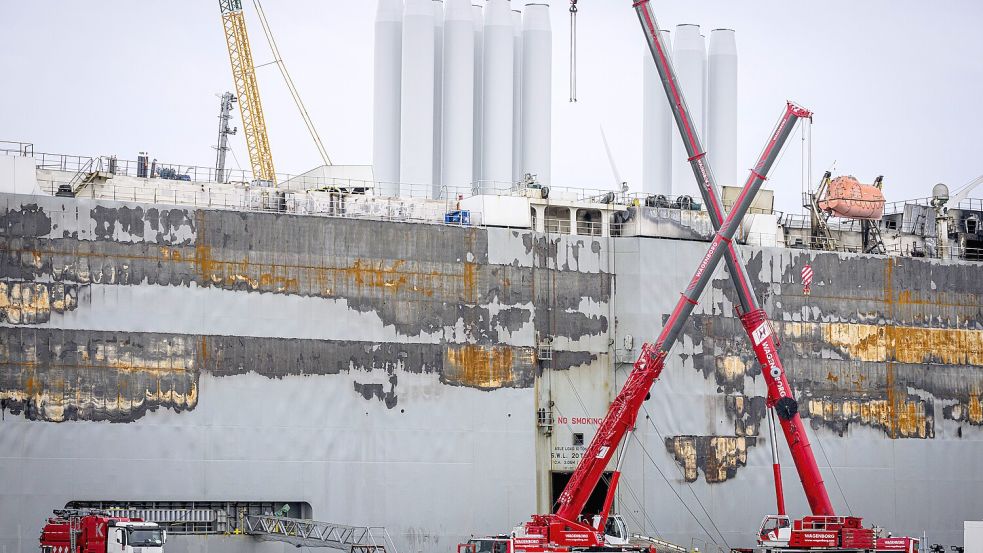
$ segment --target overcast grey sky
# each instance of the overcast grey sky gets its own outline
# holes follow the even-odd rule
[[[955,188],[983,173],[983,110],[983,2],[976,0],[826,0],[818,3],[795,0],[654,0],[661,27],[671,29],[680,22],[737,29],[740,60],[739,168],[749,168],[788,97],[814,109],[814,176],[835,162],[838,173],[853,174],[867,182],[884,173],[888,201],[927,196],[939,180]],[[214,164],[218,94],[233,87],[216,0],[138,2],[131,0],[2,0],[0,12],[0,76],[0,139],[33,141],[38,151],[133,158],[143,149],[162,161],[209,166]],[[553,0],[554,55],[553,184],[605,188],[614,184],[597,127],[604,126],[622,174],[637,190],[641,177],[641,59],[645,43],[630,0],[579,0],[579,103],[567,103],[568,11],[567,0]],[[286,62],[335,163],[371,164],[372,40],[375,0],[265,0],[264,7]],[[319,164],[318,156],[275,66],[258,69],[275,164],[279,172],[298,173]],[[778,209],[799,210],[800,152],[796,143],[773,173]],[[245,1],[256,65],[271,59],[250,2]],[[241,132],[232,142],[240,164],[249,167]]]

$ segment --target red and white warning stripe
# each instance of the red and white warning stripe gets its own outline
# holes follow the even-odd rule
[[[808,263],[802,268],[801,275],[803,290],[805,294],[809,294],[811,290],[811,284],[813,280],[814,274],[812,267]]]

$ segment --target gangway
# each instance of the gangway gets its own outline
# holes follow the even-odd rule
[[[284,542],[300,547],[327,547],[351,553],[399,553],[385,527],[353,526],[265,514],[263,515],[245,515],[243,533],[262,540]]]

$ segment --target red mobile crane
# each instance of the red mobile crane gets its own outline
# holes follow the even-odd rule
[[[731,251],[731,239],[798,119],[811,116],[811,112],[789,102],[730,214],[721,223],[708,250],[686,289],[681,296],[655,343],[645,343],[624,386],[612,403],[588,448],[559,498],[555,513],[535,516],[515,532],[511,540],[513,552],[571,551],[580,549],[618,551],[633,550],[632,545],[614,544],[605,540],[604,532],[620,473],[620,465],[625,455],[620,455],[609,485],[602,512],[593,522],[582,521],[583,509],[618,447],[633,429],[639,410],[651,387],[662,371],[665,359],[711,277],[716,266],[727,251]]]
[[[617,470],[613,474],[601,514],[591,522],[581,519],[585,505],[619,446],[633,429],[639,410],[651,387],[662,371],[665,360],[725,251],[731,251],[730,242],[747,210],[775,161],[798,119],[812,116],[808,110],[788,102],[785,110],[747,181],[732,211],[721,224],[687,288],[682,294],[656,342],[644,344],[625,385],[612,403],[596,434],[559,498],[555,514],[536,515],[506,538],[477,540],[459,547],[479,553],[562,552],[577,550],[606,551],[626,551],[643,549],[629,545],[624,539],[620,544],[605,539],[605,530],[624,455],[619,457]]]
[[[591,523],[579,518],[617,447],[632,430],[642,402],[663,368],[664,360],[720,258],[725,255],[740,298],[742,323],[748,333],[768,386],[769,425],[772,436],[777,508],[780,514],[764,518],[758,544],[778,551],[825,549],[829,551],[917,551],[918,541],[910,538],[875,539],[874,530],[863,528],[861,518],[835,516],[778,354],[775,336],[752,292],[745,269],[729,241],[798,118],[811,118],[810,112],[790,102],[753,171],[733,211],[724,220],[713,176],[693,124],[647,0],[633,2],[661,77],[711,219],[717,231],[711,246],[655,344],[645,344],[623,389],[619,393],[559,499],[555,514],[535,515],[509,537],[493,543],[486,551],[532,552],[586,550],[626,551],[639,548],[605,539],[604,531],[620,474],[621,454],[612,477],[601,514]],[[774,413],[778,415],[813,514],[791,523],[785,512],[780,470],[775,443]],[[477,543],[462,546],[477,551]]]
[[[918,551],[919,540],[911,538],[879,538],[874,529],[864,528],[860,517],[835,515],[810,445],[777,350],[777,343],[765,314],[751,290],[746,271],[733,246],[728,243],[727,260],[729,271],[740,299],[741,319],[762,369],[768,390],[767,401],[778,515],[766,516],[759,531],[758,542],[766,551],[773,549],[779,551],[822,549],[845,551]],[[716,183],[688,109],[648,0],[638,0],[634,5],[656,65],[699,187],[714,227],[720,228],[723,213],[716,192]],[[777,414],[813,515],[792,521],[786,516],[774,423]]]

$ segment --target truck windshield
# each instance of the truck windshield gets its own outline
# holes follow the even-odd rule
[[[144,529],[132,528],[128,530],[127,545],[135,547],[154,547],[163,545],[163,537],[161,529]]]

